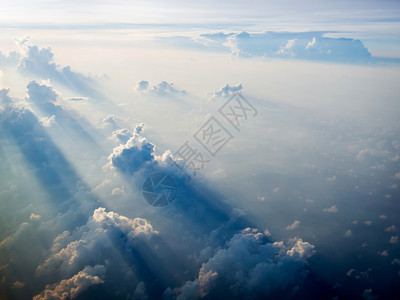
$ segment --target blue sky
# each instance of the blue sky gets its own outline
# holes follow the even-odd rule
[[[400,140],[399,35],[400,5],[398,1],[210,1],[1,1],[0,11],[0,299],[266,299],[395,299],[399,293],[400,260],[399,237]]]

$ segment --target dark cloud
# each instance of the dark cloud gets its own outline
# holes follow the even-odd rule
[[[104,277],[105,269],[103,265],[97,265],[93,267],[88,266],[86,267],[75,275],[68,279],[64,279],[59,282],[60,283],[47,285],[46,286],[45,290],[40,293],[40,294],[33,297],[34,300],[55,300],[74,299],[81,293],[86,290],[92,285],[104,283],[102,279]]]
[[[132,137],[129,138],[126,143],[118,146],[113,149],[113,153],[109,157],[109,165],[118,169],[120,172],[131,175],[143,168],[151,168],[157,165],[154,154],[155,146],[151,143],[145,138],[139,134],[143,128],[143,124],[135,127]]]
[[[166,295],[172,296],[175,292],[178,299],[195,299],[199,298],[216,299],[226,298],[235,299],[266,299],[279,289],[281,297],[292,295],[297,285],[301,285],[307,274],[305,268],[307,259],[313,255],[314,246],[299,239],[292,240],[289,245],[279,242],[272,243],[268,241],[267,236],[256,229],[246,228],[239,233],[235,234],[227,244],[227,248],[222,248],[201,267],[197,279],[187,282],[180,288],[166,291]]]

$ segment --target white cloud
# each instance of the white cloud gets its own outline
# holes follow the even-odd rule
[[[315,247],[307,242],[303,242],[302,239],[298,239],[297,241],[296,239],[294,246],[290,249],[286,251],[287,255],[294,257],[298,257],[307,259],[307,258],[311,257],[314,253],[314,249]]]
[[[131,131],[125,128],[121,129],[113,131],[112,136],[111,135],[110,139],[117,143],[126,144],[126,143],[133,135]]]
[[[397,236],[392,236],[390,239],[390,243],[395,244],[397,244],[399,241],[399,237]]]
[[[294,222],[286,227],[286,230],[293,230],[298,228],[300,224],[300,221],[299,220],[295,220]]]
[[[308,49],[314,47],[316,44],[316,39],[317,38],[313,37],[312,41],[311,41],[307,44],[306,49]]]
[[[232,96],[234,93],[239,92],[243,89],[243,87],[241,83],[240,83],[236,85],[231,85],[227,84],[216,91],[212,94],[212,99],[224,98],[228,98]]]
[[[154,154],[155,146],[147,141],[148,140],[139,134],[142,130],[144,125],[142,124],[136,126],[132,134],[132,137],[125,143],[127,144],[122,144],[114,148],[112,154],[108,158],[109,161],[108,166],[116,168],[123,173],[132,174],[145,167],[145,166],[149,167],[157,165]]]
[[[40,220],[41,218],[41,216],[34,213],[31,213],[30,218],[31,222],[33,220]]]
[[[371,60],[371,54],[361,41],[353,39],[344,39],[332,38],[324,36],[320,33],[315,32],[310,37],[310,32],[275,32],[253,33],[242,32],[240,33],[224,33],[220,32],[212,34],[203,34],[202,37],[213,43],[207,43],[215,48],[215,43],[225,47],[236,57],[240,56],[249,57],[279,57],[303,59],[327,61],[346,61],[350,62],[357,61],[361,61],[365,62]],[[207,47],[207,44],[202,44]]]
[[[112,195],[115,196],[119,196],[124,195],[126,194],[124,188],[124,186],[120,187],[118,187],[113,189],[112,191]]]
[[[54,81],[60,83],[68,88],[72,91],[77,92],[86,97],[102,97],[102,94],[98,90],[97,82],[99,78],[85,76],[81,74],[73,72],[69,66],[61,67],[54,62],[54,55],[50,47],[40,48],[36,45],[30,45],[26,38],[21,45],[24,55],[19,61],[18,70],[23,74],[29,76],[33,75],[38,76],[42,79]]]
[[[174,87],[174,83],[170,83],[166,81],[163,81],[156,85],[150,86],[149,82],[147,81],[139,81],[136,87],[136,90],[140,92],[148,92],[155,95],[160,96],[177,96],[181,95],[182,96],[187,94],[188,93],[184,90],[180,90]]]
[[[296,54],[293,50],[293,48],[297,39],[291,39],[290,41],[289,39],[285,46],[282,46],[279,51],[276,52],[276,54],[281,55],[295,56]]]
[[[136,88],[136,90],[140,91],[144,91],[147,90],[149,86],[149,82],[147,81],[143,81],[145,80],[138,82]]]
[[[332,205],[331,207],[323,209],[324,212],[333,213],[337,213],[338,211],[337,207],[335,206],[337,205]]]
[[[122,121],[118,116],[114,115],[108,115],[107,117],[102,119],[100,127],[103,128],[112,128],[110,129],[115,130],[119,127],[119,123]]]
[[[18,53],[14,51],[6,53],[2,53],[0,50],[0,67],[5,68],[15,68],[18,64],[21,57],[22,56]]]
[[[56,123],[55,118],[56,120],[56,116],[54,115],[50,116],[52,117],[45,117],[41,118],[41,120],[40,121],[43,127],[50,127]]]
[[[116,227],[127,233],[129,237],[134,238],[140,236],[150,236],[157,235],[158,233],[146,219],[137,218],[133,219],[130,219],[117,213],[111,211],[107,213],[105,209],[100,207],[94,211],[93,215],[93,219],[96,223],[110,227]]]

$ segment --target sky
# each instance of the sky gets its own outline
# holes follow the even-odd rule
[[[0,299],[378,299],[398,299],[400,274],[399,223],[400,177],[400,86],[400,3],[396,1],[104,1],[12,1],[4,0],[0,5]]]

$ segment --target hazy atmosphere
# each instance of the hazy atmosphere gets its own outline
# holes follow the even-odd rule
[[[400,2],[387,0],[343,1],[118,1],[3,0],[0,8],[0,300],[21,299],[396,299],[400,296]]]

